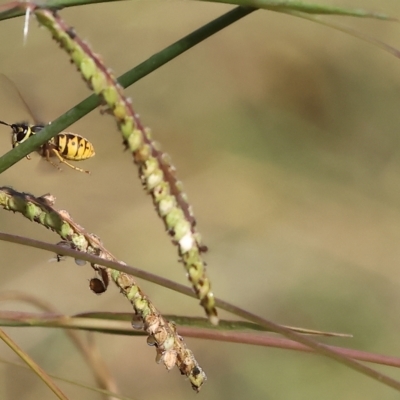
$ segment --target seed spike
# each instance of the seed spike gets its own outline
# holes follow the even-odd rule
[[[217,325],[218,319],[214,296],[211,290],[211,284],[206,272],[206,264],[201,254],[207,249],[201,242],[200,236],[196,229],[196,221],[186,195],[183,191],[181,183],[177,180],[175,168],[152,138],[150,129],[144,127],[137,114],[123,92],[115,77],[104,64],[99,56],[92,51],[88,44],[79,37],[77,33],[66,24],[55,11],[35,6],[32,10],[37,18],[40,24],[49,29],[53,37],[68,54],[80,72],[83,78],[92,90],[101,97],[108,107],[110,113],[114,115],[122,135],[125,146],[130,149],[135,163],[139,170],[139,176],[145,190],[152,197],[153,203],[158,214],[162,219],[166,230],[171,237],[173,243],[177,245],[180,259],[183,263],[194,290],[211,323]]]

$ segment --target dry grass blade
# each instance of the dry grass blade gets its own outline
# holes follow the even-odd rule
[[[65,395],[58,387],[53,381],[47,373],[38,365],[34,362],[32,358],[19,347],[4,331],[0,329],[0,339],[10,347],[30,368],[34,372],[38,375],[41,380],[49,387],[60,400],[69,400]]]
[[[133,400],[133,398],[114,393],[104,389],[99,389],[99,388],[88,385],[81,382],[77,382],[76,380],[72,380],[52,374],[48,375],[55,380],[59,381],[88,390],[92,392],[100,394],[106,396],[110,399],[115,400],[113,399],[124,400]],[[18,368],[30,369],[25,365],[18,363],[12,362],[6,359],[0,358],[0,363],[12,366]]]
[[[116,382],[106,365],[102,357],[100,357],[98,349],[91,337],[92,336],[89,331],[86,343],[77,333],[72,330],[65,330],[65,333],[70,339],[81,353],[85,361],[93,372],[97,383],[99,387],[107,391],[115,394],[119,392]],[[32,305],[48,313],[56,314],[60,314],[58,310],[49,303],[35,296],[27,294],[23,292],[14,291],[0,292],[0,301],[21,301]],[[114,400],[110,396],[109,400]]]

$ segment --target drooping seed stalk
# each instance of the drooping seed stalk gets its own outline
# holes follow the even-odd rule
[[[152,138],[150,130],[142,125],[138,115],[133,110],[130,100],[124,96],[122,87],[118,84],[113,74],[105,66],[99,56],[92,51],[87,43],[80,39],[72,28],[66,25],[56,12],[35,5],[31,3],[25,3],[21,6],[32,8],[40,24],[51,30],[53,37],[70,56],[90,88],[97,94],[101,96],[109,111],[115,118],[125,145],[132,153],[133,159],[139,170],[139,176],[145,190],[151,195],[156,211],[163,221],[167,231],[173,242],[178,248],[180,259],[187,271],[189,279],[211,323],[218,324],[218,318],[210,282],[206,274],[206,266],[201,254],[207,250],[206,246],[202,245],[200,236],[196,229],[196,222],[191,207],[188,202],[181,183],[176,177],[176,171],[167,154],[161,151]]]
[[[135,282],[134,278],[130,275],[110,268],[106,268],[97,264],[91,264],[92,268],[103,277],[107,276],[113,280],[122,293],[132,305],[136,316],[141,321],[141,326],[148,334],[147,343],[155,347],[157,355],[156,359],[158,363],[162,363],[169,371],[176,365],[182,374],[187,376],[194,390],[199,391],[206,379],[206,375],[197,362],[191,350],[186,345],[181,336],[177,334],[175,324],[164,319],[159,312]],[[57,210],[53,207],[55,199],[52,195],[37,197],[30,194],[18,192],[8,187],[0,187],[0,206],[7,210],[20,213],[30,220],[34,221],[55,232],[62,238],[63,244],[80,251],[96,255],[104,259],[118,261],[103,245],[101,241],[96,235],[88,233],[81,226],[74,222],[67,211]]]

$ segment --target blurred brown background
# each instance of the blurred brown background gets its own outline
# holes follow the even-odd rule
[[[260,10],[205,41],[128,89],[136,110],[172,158],[194,208],[205,243],[211,248],[206,258],[216,295],[282,324],[353,333],[354,339],[329,340],[329,343],[400,356],[399,332],[400,328],[400,60],[363,41],[312,22]],[[34,154],[32,161],[23,160],[1,176],[1,184],[38,195],[50,192],[56,196],[58,208],[67,209],[78,223],[100,236],[109,250],[123,261],[186,284],[185,274],[148,197],[143,193],[129,154],[122,152],[121,140],[112,119],[95,111],[69,128],[89,139],[96,148],[96,158],[77,164],[92,171],[91,177],[64,167],[61,173]],[[286,351],[192,340],[187,340],[210,378],[198,396],[209,399],[352,399],[399,398],[396,392],[325,358]],[[118,75],[232,7],[189,1],[134,1],[81,7],[62,11],[63,16]],[[0,71],[14,81],[35,113],[44,121],[52,120],[90,94],[66,56],[32,20],[27,45],[22,44],[23,18],[1,22]],[[77,267],[72,259],[60,264],[48,263],[51,254],[0,242],[1,266],[1,290],[18,289],[44,298],[66,313],[96,310],[131,311],[121,295],[112,287],[100,297],[88,290],[88,279],[93,276],[89,267]],[[190,386],[175,370],[169,374],[154,362],[154,350],[145,345],[144,339],[96,335],[103,355],[116,378],[122,393],[136,399],[193,398]],[[93,385],[92,374],[61,330],[13,328],[6,331],[49,372]],[[0,399],[51,399],[55,396],[31,373],[0,363]],[[164,313],[203,315],[196,302],[142,281],[142,287]],[[326,16],[400,48],[400,27],[394,23]],[[57,236],[15,214],[0,211],[1,230],[57,243]],[[0,88],[0,118],[12,123],[28,117],[14,92],[6,85]],[[332,1],[328,3],[367,8],[400,16],[398,1]],[[91,400],[101,397],[83,389],[60,384],[71,398]],[[0,126],[1,154],[10,149],[9,128]],[[0,303],[1,310],[33,310],[18,303]],[[14,361],[16,357],[2,344],[0,356]],[[379,368],[399,380],[399,370]]]

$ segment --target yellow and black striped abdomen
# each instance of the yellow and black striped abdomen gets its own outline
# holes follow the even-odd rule
[[[78,161],[81,160],[85,160],[94,156],[95,154],[94,147],[88,140],[81,136],[77,134],[65,132],[59,134],[50,141],[56,146],[61,156],[65,158],[65,159]]]

